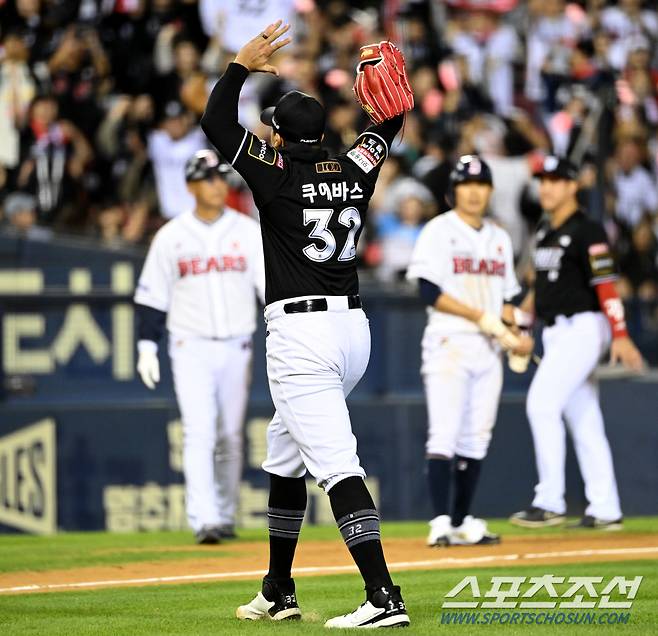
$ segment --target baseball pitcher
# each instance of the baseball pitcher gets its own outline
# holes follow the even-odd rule
[[[255,221],[224,205],[229,190],[225,175],[232,170],[211,150],[201,150],[188,160],[184,170],[187,185],[196,202],[195,209],[184,212],[164,225],[153,238],[135,293],[138,319],[138,371],[145,385],[153,390],[160,377],[157,350],[166,325],[175,389],[183,425],[183,460],[188,521],[199,543],[210,544],[233,536],[242,465],[242,431],[250,381],[252,335],[256,327],[256,297],[264,298],[264,267],[259,228]]]
[[[293,90],[261,114],[261,120],[272,128],[269,143],[258,138],[238,124],[238,101],[242,86],[251,71],[278,72],[269,60],[291,38],[279,39],[289,28],[278,21],[244,45],[213,90],[201,123],[207,135],[251,187],[260,215],[266,274],[267,369],[271,394],[276,410],[267,432],[268,452],[263,467],[270,475],[269,514],[270,566],[257,597],[237,610],[238,619],[292,619],[300,617],[291,567],[307,501],[304,475],[308,469],[328,495],[338,527],[365,581],[367,600],[353,612],[328,620],[326,627],[386,627],[410,623],[399,588],[393,585],[383,554],[378,513],[366,487],[345,400],[366,370],[370,349],[369,325],[358,294],[356,248],[380,168],[403,121],[402,114],[414,106],[402,56],[395,46],[387,42],[363,47],[354,92],[376,124],[360,134],[348,152],[332,157],[321,147],[326,115],[320,103],[308,95]]]

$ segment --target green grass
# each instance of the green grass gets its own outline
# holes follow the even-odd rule
[[[655,634],[658,626],[658,580],[655,560],[628,562],[580,564],[467,570],[443,570],[395,573],[395,579],[402,587],[412,621],[408,634],[435,634],[439,633],[528,635],[533,634],[590,634],[620,630],[628,634]],[[229,635],[273,634],[284,636],[296,634],[328,634],[321,625],[328,617],[351,610],[362,601],[361,580],[353,575],[299,578],[297,584],[299,601],[307,618],[300,623],[239,622],[232,616],[236,606],[249,601],[259,586],[253,581],[100,590],[0,597],[0,633],[7,636],[22,635],[75,636],[88,634],[113,636],[182,635]],[[444,595],[466,575],[478,575],[483,594],[492,576],[533,576],[548,573],[563,576],[603,576],[606,582],[616,575],[628,577],[641,575],[645,577],[633,607],[629,624],[618,626],[581,625],[569,628],[554,626],[449,626],[440,624],[441,605]]]
[[[51,536],[11,535],[0,536],[0,573],[28,570],[39,571],[55,569],[122,564],[158,560],[191,559],[221,559],[225,553],[212,547],[194,547],[191,532],[157,532],[116,534],[104,532],[88,532],[84,533],[63,533]],[[385,538],[424,537],[427,530],[426,522],[389,522],[383,524],[382,533]],[[557,535],[566,531],[560,528],[550,528],[529,531],[517,528],[501,520],[494,520],[489,523],[491,529],[507,537],[515,536]],[[303,528],[301,540],[339,540],[339,533],[334,525],[321,527],[311,526]],[[641,518],[630,518],[626,520],[623,532],[628,533],[658,532],[658,520],[654,517]],[[267,540],[266,529],[241,530],[238,545],[242,542]],[[579,535],[585,536],[589,533],[599,535],[599,531],[577,531]],[[573,531],[569,531],[567,536],[573,536]]]

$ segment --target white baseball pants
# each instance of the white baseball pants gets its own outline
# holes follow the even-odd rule
[[[594,369],[610,345],[610,329],[606,318],[601,312],[582,312],[570,317],[558,316],[554,325],[543,330],[544,355],[532,382],[527,399],[527,411],[533,438],[539,482],[536,487],[533,505],[560,514],[566,512],[565,491],[565,470],[566,442],[562,415],[573,438],[575,451],[585,487],[585,494],[589,503],[584,514],[603,520],[615,520],[622,517],[610,448],[605,434],[604,423],[598,397],[598,386],[593,376]]]
[[[451,459],[455,454],[478,460],[483,459],[487,453],[496,419],[503,378],[500,350],[486,337],[478,333],[468,334],[440,335],[426,329],[422,344],[422,369],[428,412],[428,433],[426,452],[428,456],[441,455]]]
[[[267,368],[270,389],[276,412],[267,430],[268,453],[262,468],[267,472],[286,477],[300,477],[309,471],[326,491],[341,480],[351,476],[366,476],[358,458],[356,438],[353,434],[346,399],[366,370],[370,352],[369,323],[362,309],[348,309],[347,297],[326,297],[329,311],[289,314],[284,313],[283,305],[302,299],[292,298],[270,304],[264,309],[267,326]]]
[[[195,532],[207,525],[234,525],[242,468],[243,442],[243,426],[250,382],[252,349],[250,336],[219,340],[169,335],[169,348],[176,393],[183,424],[183,463],[186,491],[186,507],[189,525]]]

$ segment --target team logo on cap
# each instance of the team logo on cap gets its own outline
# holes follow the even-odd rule
[[[479,175],[482,170],[481,161],[476,157],[471,157],[467,172],[471,175]]]
[[[545,158],[543,167],[545,172],[551,172],[557,169],[559,161],[558,157],[553,156],[549,156]]]
[[[215,167],[219,164],[219,160],[215,152],[206,148],[205,150],[201,150],[196,153],[197,158],[204,159],[207,166],[210,167]]]

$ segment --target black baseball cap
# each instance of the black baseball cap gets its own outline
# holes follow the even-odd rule
[[[316,144],[320,142],[325,129],[326,115],[324,107],[314,98],[304,93],[295,90],[289,92],[282,96],[274,107],[269,107],[262,112],[260,118],[261,122],[271,127],[287,141],[295,143]]]
[[[213,174],[220,174],[224,179],[232,169],[230,165],[222,161],[216,152],[210,149],[204,149],[196,152],[192,157],[188,159],[185,165],[185,178],[187,182],[192,181],[197,181],[206,179]]]
[[[545,157],[539,170],[535,171],[535,176],[540,178],[545,177],[556,179],[577,180],[579,175],[578,168],[568,159],[552,155]]]

